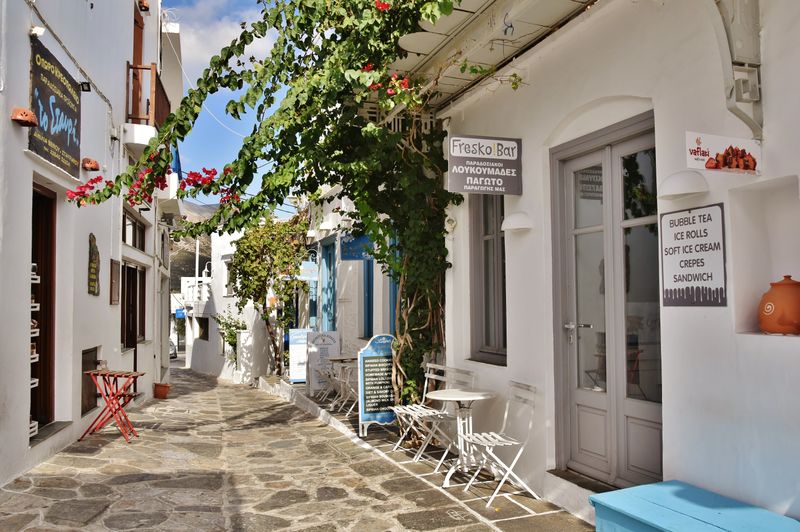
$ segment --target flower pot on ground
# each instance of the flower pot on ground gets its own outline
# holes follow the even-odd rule
[[[154,398],[159,399],[167,399],[168,395],[171,385],[167,383],[154,383]]]

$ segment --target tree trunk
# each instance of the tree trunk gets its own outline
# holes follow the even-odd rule
[[[272,346],[273,356],[273,360],[276,376],[282,376],[282,360],[280,355],[277,334],[268,315],[265,322]]]

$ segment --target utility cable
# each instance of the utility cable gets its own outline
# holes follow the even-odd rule
[[[179,65],[184,78],[189,85],[194,91],[196,88],[192,82],[185,69],[183,64],[182,57],[180,57],[172,43],[171,39],[167,38],[167,40]],[[224,124],[210,109],[204,101],[202,108],[221,126],[225,129],[241,138],[246,138],[247,135],[244,135]]]

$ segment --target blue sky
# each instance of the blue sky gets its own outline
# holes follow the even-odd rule
[[[253,20],[259,17],[260,9],[255,0],[163,0],[163,6],[168,12],[170,19],[180,24],[182,60],[185,73],[184,86],[186,91],[193,86],[212,56],[241,33],[240,22]],[[226,90],[210,96],[206,102],[206,108],[201,112],[194,128],[179,149],[183,171],[198,170],[203,167],[220,169],[235,157],[241,144],[241,137],[251,131],[253,120],[247,117],[239,121],[225,114],[224,107],[234,94]],[[272,44],[271,38],[255,42],[248,49],[245,56],[265,57]],[[216,198],[198,198],[203,203],[214,203]]]

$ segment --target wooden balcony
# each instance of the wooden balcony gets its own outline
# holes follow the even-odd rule
[[[126,121],[133,124],[148,125],[158,129],[164,122],[171,111],[171,105],[158,73],[156,64],[144,65],[134,65],[128,62],[126,77]]]

